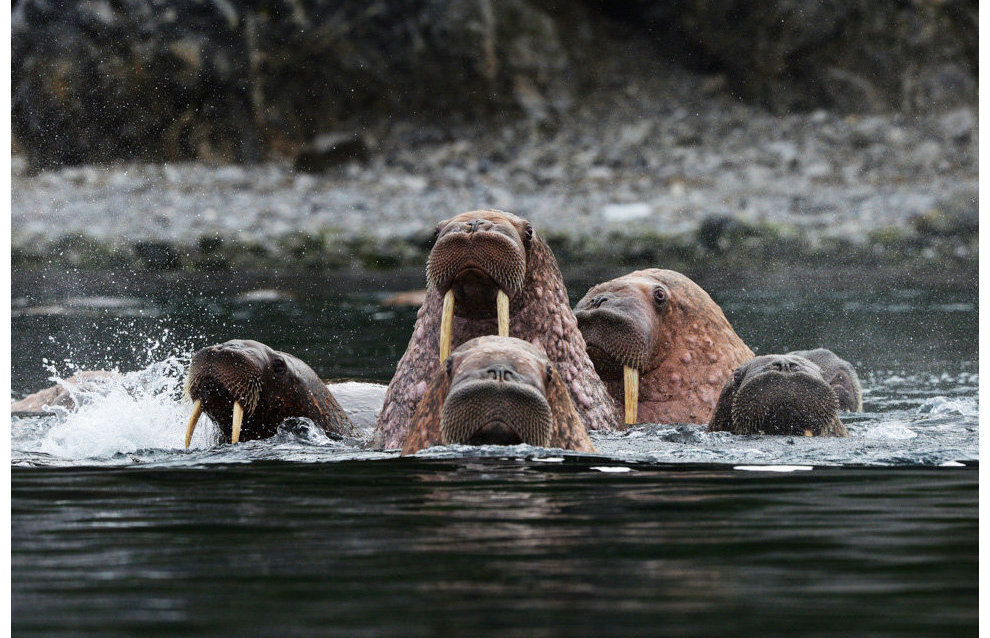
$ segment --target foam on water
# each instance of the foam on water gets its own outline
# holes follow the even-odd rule
[[[56,416],[12,419],[12,461],[19,465],[106,465],[139,464],[189,466],[276,460],[298,462],[315,462],[391,458],[397,454],[366,449],[383,387],[352,382],[331,385],[343,407],[360,422],[361,438],[331,438],[306,419],[285,421],[273,439],[218,446],[218,430],[204,414],[188,451],[183,448],[185,428],[192,405],[183,395],[183,380],[190,355],[170,355],[135,372],[119,373],[97,384],[79,388],[55,375],[77,404],[74,410],[56,409]],[[867,385],[867,412],[841,415],[850,432],[850,438],[735,436],[725,432],[708,432],[701,425],[640,425],[614,434],[591,433],[599,454],[585,455],[616,463],[697,463],[745,466],[902,465],[942,465],[956,461],[978,459],[978,404],[975,393],[978,382],[974,374],[963,380],[936,376],[910,380],[894,374],[874,379]],[[475,447],[456,445],[426,449],[418,455],[430,458],[487,457],[527,459],[555,462],[575,453],[523,445]],[[595,467],[626,467],[607,463]]]
[[[137,371],[122,373],[113,370],[114,375],[98,383],[80,386],[57,376],[52,379],[67,389],[77,407],[73,411],[55,407],[56,417],[41,419],[16,419],[11,433],[14,451],[33,452],[63,459],[108,458],[147,449],[180,450],[184,445],[183,433],[192,405],[182,397],[183,379],[187,364],[187,359],[173,356]],[[204,419],[191,440],[191,448],[211,448],[217,443],[218,433],[208,419]]]

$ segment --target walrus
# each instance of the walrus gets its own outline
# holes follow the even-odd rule
[[[222,442],[232,443],[270,437],[275,434],[280,423],[290,417],[306,417],[326,432],[341,435],[356,435],[355,428],[325,384],[307,364],[292,355],[274,350],[262,343],[251,340],[231,340],[221,344],[206,347],[193,354],[185,384],[187,394],[193,402],[193,410],[186,430],[185,443],[187,449],[201,413],[205,412],[220,427]]]
[[[624,401],[626,423],[707,423],[714,409],[720,389],[736,367],[755,355],[735,332],[720,308],[703,289],[686,276],[672,270],[648,269],[633,272],[618,278],[593,286],[575,307],[575,315],[595,369],[615,399]]]
[[[84,370],[75,373],[60,383],[31,394],[11,404],[11,416],[52,416],[56,414],[52,409],[74,410],[77,406],[70,388],[84,392],[92,391],[109,382],[116,376],[114,372],[102,370]]]
[[[419,311],[411,339],[391,381],[375,431],[373,443],[378,448],[403,448],[414,412],[448,351],[475,337],[497,334],[516,337],[541,347],[570,392],[579,415],[589,429],[611,431],[617,427],[614,404],[588,356],[553,253],[528,221],[504,211],[486,210],[463,213],[440,223],[427,266],[428,294]]]
[[[536,446],[591,452],[595,451],[560,373],[537,346],[513,337],[486,336],[471,339],[454,350],[434,375],[412,418],[410,431],[402,450],[404,456],[424,448],[441,444],[492,444],[511,445],[524,443]]]
[[[835,391],[822,374],[822,369],[809,359],[792,353],[783,355],[765,355],[754,358],[738,367],[722,389],[715,411],[708,426],[708,431],[727,431],[736,434],[758,434],[808,436],[848,436],[848,431],[838,417],[839,401]]]
[[[849,362],[841,358],[830,350],[823,348],[818,348],[811,350],[794,351],[787,354],[804,357],[814,363],[820,368],[823,378],[832,388],[838,398],[840,411],[857,412],[862,410],[862,392],[861,385],[855,370]]]

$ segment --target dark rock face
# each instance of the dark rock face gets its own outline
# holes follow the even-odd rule
[[[12,14],[12,123],[15,136],[33,163],[42,166],[133,158],[168,159],[195,157],[236,160],[254,159],[260,150],[259,132],[252,108],[248,50],[237,12],[221,3],[169,2],[135,0],[79,2],[22,0]]]
[[[276,155],[295,157],[305,143],[329,132],[373,130],[398,119],[423,122],[441,133],[460,121],[523,115],[552,124],[559,113],[578,103],[588,88],[658,72],[653,67],[614,69],[602,53],[612,45],[656,47],[656,55],[712,74],[711,93],[725,90],[779,112],[823,107],[855,112],[884,110],[925,111],[977,103],[977,0],[862,2],[858,0],[629,0],[558,3],[530,0],[18,0],[12,8],[12,123],[16,146],[35,167],[134,159],[157,161],[190,159],[248,162]],[[643,97],[665,105],[670,96],[653,95]]]
[[[482,0],[404,0],[392,2],[306,0],[263,2],[228,0],[21,0],[12,13],[12,120],[16,139],[36,167],[118,159],[252,161],[268,153],[289,154],[310,138],[348,123],[350,129],[397,114],[442,118],[454,113],[470,117],[499,110],[541,109],[564,90],[559,81],[568,64],[552,19],[523,0],[493,3]]]
[[[651,26],[664,50],[693,66],[726,73],[732,92],[779,112],[825,107],[846,111],[877,111],[884,110],[927,111],[976,102],[978,42],[978,0],[860,2],[856,0],[771,0],[760,2],[741,0],[675,0],[669,3],[652,0],[629,0],[609,4],[609,11],[618,18]]]

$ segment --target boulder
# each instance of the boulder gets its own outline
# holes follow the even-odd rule
[[[425,117],[441,125],[449,119],[554,108],[564,87],[559,80],[569,61],[552,20],[537,4],[521,0],[379,0],[278,0],[262,3],[228,0],[21,0],[12,11],[12,126],[18,144],[35,167],[132,159],[163,161],[190,159],[249,162],[273,155],[295,155],[301,145],[324,131],[362,128],[391,117]]]
[[[911,111],[939,110],[964,104],[975,105],[978,85],[978,0],[891,0],[884,2],[863,2],[859,0],[675,0],[620,0],[608,4],[611,15],[649,28],[666,54],[705,72],[723,71],[732,93],[778,112],[827,108],[850,112],[894,110]]]

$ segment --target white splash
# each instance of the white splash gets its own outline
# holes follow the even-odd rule
[[[979,413],[978,403],[975,399],[968,398],[950,399],[944,396],[935,396],[926,400],[919,406],[917,410],[919,414],[926,414],[934,416],[945,415],[955,415],[967,417],[978,417]]]
[[[103,458],[147,449],[180,450],[184,447],[184,429],[192,406],[183,396],[183,381],[187,363],[175,355],[137,371],[125,373],[116,372],[104,382],[81,387],[55,377],[69,391],[77,407],[72,411],[59,410],[58,417],[26,425],[16,420],[12,425],[12,447],[23,452],[38,452],[66,459]],[[218,432],[208,418],[204,417],[191,442],[191,448],[211,448],[218,439]]]
[[[739,465],[733,467],[734,470],[741,471],[777,472],[782,473],[801,471],[809,471],[813,470],[813,466],[792,465]]]
[[[882,439],[903,440],[912,439],[918,436],[915,432],[905,425],[896,421],[881,423],[868,429],[865,433],[865,437],[871,439]]]

